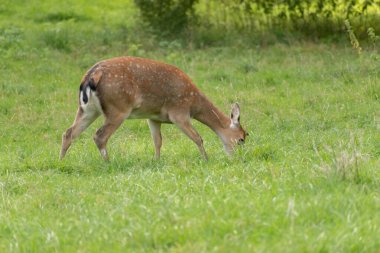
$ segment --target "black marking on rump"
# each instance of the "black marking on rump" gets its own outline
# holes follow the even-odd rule
[[[80,93],[82,93],[82,99],[84,104],[87,104],[88,100],[88,98],[86,92],[86,88],[87,88],[86,84],[81,84],[80,87]]]
[[[84,104],[88,104],[87,103],[89,99],[86,92],[87,87],[89,87],[92,91],[96,91],[96,86],[95,82],[91,76],[97,68],[98,66],[98,64],[96,64],[87,72],[83,82],[82,82],[80,86],[80,90],[79,97],[81,92],[82,92],[83,100]]]
[[[96,87],[93,79],[92,78],[89,80],[84,82],[84,84],[80,85],[80,92],[82,92],[82,96],[84,104],[86,104],[87,103],[89,98],[88,97],[86,91],[88,87],[93,91],[96,91]]]

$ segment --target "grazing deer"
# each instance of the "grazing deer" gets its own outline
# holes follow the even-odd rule
[[[122,123],[126,119],[147,119],[155,147],[155,158],[159,158],[162,143],[161,128],[161,123],[173,123],[183,131],[190,139],[196,143],[203,158],[208,160],[201,137],[192,125],[190,119],[193,118],[208,126],[221,138],[226,152],[230,154],[236,144],[243,144],[248,133],[240,126],[240,108],[236,102],[232,108],[231,117],[227,116],[214,106],[200,90],[195,86],[187,75],[179,69],[170,65],[147,59],[132,57],[121,57],[102,61],[94,65],[84,76],[81,82],[79,96],[79,106],[74,123],[62,136],[62,148],[60,154],[60,160],[64,157],[73,140],[79,136],[97,117],[103,114],[105,118],[104,125],[94,134],[94,140],[103,158],[108,161],[106,145],[109,138]]]

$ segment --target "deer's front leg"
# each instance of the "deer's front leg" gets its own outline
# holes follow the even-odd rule
[[[154,142],[155,150],[155,159],[159,159],[160,155],[160,151],[162,144],[161,125],[161,123],[160,122],[149,119],[148,122],[152,137]]]
[[[206,152],[203,145],[203,141],[200,135],[199,134],[192,125],[189,117],[182,116],[181,114],[176,115],[175,113],[175,115],[171,115],[170,117],[173,123],[177,125],[198,147],[201,154],[203,158],[207,161],[208,159]]]

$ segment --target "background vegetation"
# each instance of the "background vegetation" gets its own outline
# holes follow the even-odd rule
[[[195,42],[210,43],[227,40],[243,34],[247,37],[266,39],[270,37],[276,40],[291,36],[301,37],[315,40],[320,39],[339,40],[344,30],[343,20],[349,19],[356,28],[356,32],[362,37],[366,35],[368,27],[375,27],[379,25],[380,1],[376,0],[371,1],[341,0],[268,0],[263,1],[259,0],[207,0],[203,1],[191,0],[159,0],[155,1],[145,0],[135,0],[143,20],[147,24],[147,28],[162,37],[178,36],[181,32]]]
[[[70,1],[3,0],[0,9],[0,252],[318,252],[378,252],[380,227],[380,113],[378,2],[371,1],[306,1],[188,1],[186,7],[173,0],[154,7],[169,11],[153,12],[144,1]],[[77,106],[78,87],[81,77],[89,67],[99,60],[121,55],[132,55],[157,59],[176,65],[185,71],[219,108],[228,113],[232,102],[239,101],[242,111],[242,123],[250,134],[245,146],[232,158],[225,157],[219,139],[205,126],[195,123],[204,139],[210,162],[201,161],[196,145],[170,124],[163,127],[164,144],[161,161],[153,161],[153,147],[146,121],[128,120],[109,141],[111,163],[103,163],[91,137],[102,123],[100,118],[75,142],[64,161],[57,161],[62,133],[72,123]],[[162,19],[160,13],[176,15]],[[325,8],[333,8],[329,15]],[[178,23],[168,22],[173,17]]]

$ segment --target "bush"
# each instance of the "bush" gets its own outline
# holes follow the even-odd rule
[[[338,33],[343,34],[344,28],[343,20],[350,19],[355,26],[359,36],[366,36],[366,27],[371,26],[376,27],[380,21],[378,14],[380,11],[380,0],[366,1],[347,0],[349,1],[337,0],[250,0],[210,0],[200,2],[195,6],[197,15],[202,23],[211,24],[216,27],[222,27],[228,31],[238,30],[242,32],[253,31],[272,31],[279,30],[293,32],[298,32],[304,35],[317,38],[320,37],[330,36]]]
[[[286,42],[295,38],[301,38],[331,40],[340,40],[345,32],[344,20],[349,19],[355,29],[355,33],[358,39],[367,38],[368,27],[378,27],[380,23],[380,0],[365,1],[343,0],[219,0],[199,1],[195,0],[133,0],[140,11],[140,16],[146,27],[145,31],[152,32],[160,39],[174,38],[182,43],[197,47],[225,44],[230,42],[243,44],[252,43],[266,45],[276,41],[282,41]]]
[[[194,15],[193,8],[197,0],[154,0],[156,1],[148,0],[135,0],[135,4],[139,7],[140,11],[143,21],[147,23],[152,30],[157,34],[161,36],[166,36],[174,34],[180,32],[184,30],[188,24],[189,18]]]

